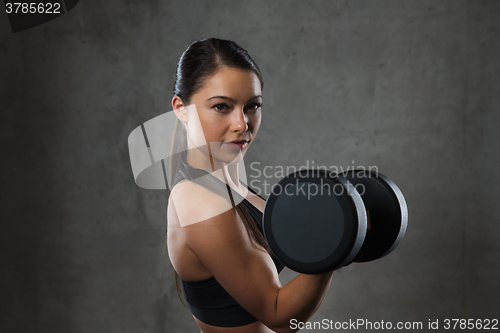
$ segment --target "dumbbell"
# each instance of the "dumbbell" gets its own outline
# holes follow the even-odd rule
[[[313,169],[298,171],[289,175],[278,182],[273,188],[266,202],[263,217],[263,232],[273,255],[289,268],[300,273],[316,274],[338,269],[354,262],[367,262],[382,258],[394,250],[401,241],[406,231],[408,220],[408,212],[406,202],[402,193],[395,183],[385,176],[377,172],[366,170],[353,170],[339,174],[331,173],[324,170]]]

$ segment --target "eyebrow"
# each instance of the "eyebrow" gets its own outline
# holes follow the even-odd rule
[[[227,100],[233,103],[235,103],[235,100],[232,98],[225,96],[214,96],[210,98],[206,101],[209,101],[213,99],[222,99]],[[263,97],[260,95],[256,95],[248,100],[245,104],[246,104],[252,101]]]

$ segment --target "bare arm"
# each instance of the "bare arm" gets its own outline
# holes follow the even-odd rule
[[[334,271],[315,275],[300,274],[287,284],[280,289],[277,297],[276,318],[278,325],[274,329],[278,332],[288,332],[299,331],[290,329],[290,320],[295,318],[299,322],[305,322],[315,313],[321,304],[328,290]]]
[[[221,214],[207,219],[202,222],[192,224],[186,223],[185,229],[188,247],[195,253],[202,263],[237,302],[260,321],[270,328],[278,332],[294,332],[290,328],[290,320],[307,321],[319,307],[328,289],[333,272],[315,275],[300,274],[286,285],[282,287],[279,281],[277,271],[271,258],[266,251],[249,239],[248,235],[242,222],[234,209],[229,209]],[[213,201],[209,205],[201,204],[196,209],[209,210],[216,206]]]

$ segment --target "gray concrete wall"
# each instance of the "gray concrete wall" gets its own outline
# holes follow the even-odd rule
[[[260,161],[262,166],[302,165],[309,161],[328,166],[375,165],[399,185],[406,197],[411,215],[406,237],[395,252],[377,262],[353,265],[336,272],[328,295],[313,319],[391,321],[418,321],[427,326],[428,320],[455,318],[499,318],[500,238],[499,141],[500,109],[500,2],[496,1],[243,1],[82,1],[66,15],[44,25],[13,35],[5,15],[0,14],[0,113],[1,139],[0,332],[100,333],[127,332],[192,332],[196,328],[188,310],[179,302],[168,257],[163,258],[166,192],[139,189],[133,181],[126,137],[136,126],[170,109],[171,85],[176,61],[186,46],[194,40],[214,36],[235,40],[249,50],[261,68],[265,79],[263,125],[245,161]],[[262,181],[254,170],[248,169],[251,180]],[[284,283],[294,276],[288,270],[281,275]]]

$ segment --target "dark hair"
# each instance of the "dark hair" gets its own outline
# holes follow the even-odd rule
[[[196,93],[202,86],[206,78],[216,73],[220,68],[224,66],[247,70],[254,72],[257,76],[263,89],[263,80],[258,66],[250,56],[247,51],[232,41],[213,38],[209,38],[192,43],[182,54],[178,63],[173,89],[173,93],[181,98],[183,102],[188,103],[194,93]]]
[[[263,80],[258,66],[250,56],[247,51],[232,41],[214,38],[210,38],[194,42],[183,52],[178,63],[173,88],[173,93],[181,98],[184,103],[188,104],[192,96],[201,88],[208,77],[215,74],[219,69],[225,66],[251,71],[256,74],[263,89]],[[172,143],[172,151],[169,168],[169,175],[168,180],[169,184],[174,184],[176,176],[180,169],[181,163],[187,163],[187,143],[185,128],[177,118]],[[259,227],[250,215],[247,209],[242,202],[234,206],[231,191],[228,191],[230,197],[234,208],[241,218],[244,224],[250,238],[269,252],[269,248]],[[179,277],[174,268],[175,280],[178,294],[182,301],[180,294]],[[174,147],[176,151],[181,153],[175,154]]]

